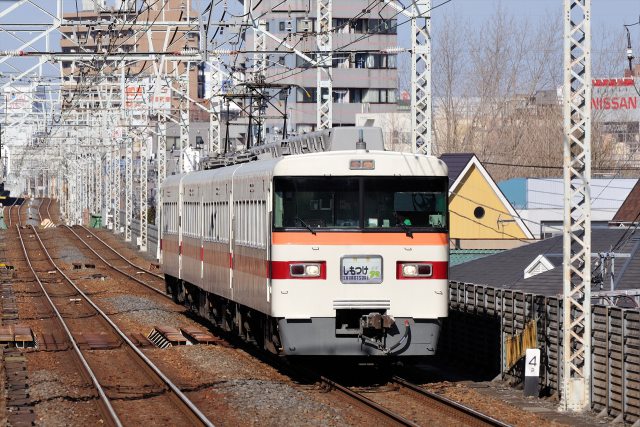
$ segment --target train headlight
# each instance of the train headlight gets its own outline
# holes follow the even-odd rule
[[[413,277],[417,276],[418,272],[418,269],[416,265],[408,264],[402,266],[402,272],[403,276],[408,277]]]
[[[424,262],[398,262],[396,270],[397,274],[397,279],[412,279],[427,278],[432,277],[433,272],[432,263]]]
[[[306,275],[310,277],[316,277],[320,275],[320,269],[319,265],[315,264],[310,264],[312,265],[306,265],[305,270]]]

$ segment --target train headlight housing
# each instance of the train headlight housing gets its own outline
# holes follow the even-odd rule
[[[294,278],[307,278],[320,277],[321,273],[321,264],[317,263],[298,263],[290,265],[290,276]]]
[[[424,262],[398,262],[396,270],[397,274],[397,279],[412,279],[427,278],[432,277],[433,272],[432,263]]]

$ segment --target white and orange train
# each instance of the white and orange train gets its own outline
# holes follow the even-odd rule
[[[282,148],[290,154],[170,177],[162,184],[161,257],[169,294],[203,316],[273,352],[289,355],[340,356],[422,356],[435,354],[442,320],[448,314],[448,182],[446,165],[436,157],[384,151],[381,131],[376,128],[337,128],[290,139]],[[313,148],[317,152],[297,154]]]

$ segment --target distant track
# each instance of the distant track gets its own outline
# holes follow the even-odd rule
[[[156,283],[156,286],[142,280],[135,275],[131,274],[123,269],[127,267],[116,267],[111,260],[106,259],[101,255],[84,239],[71,227],[64,225],[74,236],[96,256],[109,267],[130,279],[138,283],[167,298],[171,299],[171,296],[167,294],[164,289],[164,276],[153,273],[134,264],[125,258],[106,243],[100,239],[84,227],[81,226],[82,230],[88,232],[98,240],[112,253],[114,253],[121,259],[129,265],[137,270],[141,271],[145,274],[152,276],[152,280]]]

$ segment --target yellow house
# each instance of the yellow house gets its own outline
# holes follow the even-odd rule
[[[534,237],[524,222],[519,216],[475,155],[470,153],[458,153],[454,154],[445,154],[440,157],[449,166],[449,198],[450,220],[450,238],[454,247],[479,248],[506,248],[524,243]]]

